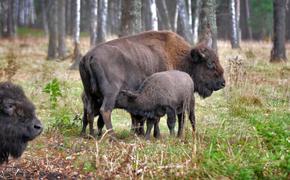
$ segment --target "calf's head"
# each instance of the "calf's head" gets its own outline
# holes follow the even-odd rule
[[[8,160],[8,158],[10,155],[15,158],[20,157],[25,149],[27,145],[27,143],[35,138],[42,132],[43,128],[41,123],[38,119],[35,114],[35,108],[34,106],[25,95],[22,88],[9,82],[0,83],[0,145],[0,164]]]
[[[213,93],[211,92],[219,90],[225,87],[224,71],[221,65],[220,64],[218,57],[214,51],[203,43],[201,43],[191,50],[190,55],[190,59],[193,63],[192,67],[190,69],[190,73],[188,73],[192,76],[195,86],[195,92],[198,92],[199,95],[205,98],[206,97],[208,97]]]

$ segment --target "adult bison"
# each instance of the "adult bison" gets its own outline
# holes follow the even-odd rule
[[[108,130],[112,130],[111,115],[112,109],[120,107],[116,103],[116,99],[120,91],[124,89],[137,89],[144,79],[156,72],[170,70],[174,69],[186,72],[191,76],[195,84],[194,91],[203,97],[207,97],[211,95],[213,91],[219,90],[225,86],[225,81],[223,75],[223,69],[215,52],[211,49],[207,47],[205,43],[200,43],[193,48],[181,37],[175,33],[167,31],[151,31],[142,33],[137,35],[129,36],[106,42],[98,45],[87,53],[83,58],[80,63],[79,69],[84,89],[88,102],[87,112],[88,116],[88,121],[90,125],[90,134],[93,135],[93,122],[94,112],[97,108],[100,113],[99,121],[104,122]],[[102,125],[97,128],[102,130]],[[137,122],[133,118],[132,122]]]
[[[23,91],[20,87],[9,82],[2,82],[0,85],[0,164],[8,161],[9,156],[16,158],[21,156],[27,145],[28,141],[31,141],[41,133],[43,128],[41,123],[35,115],[35,109],[33,104],[28,100]]]

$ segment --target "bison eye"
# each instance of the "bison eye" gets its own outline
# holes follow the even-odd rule
[[[215,68],[215,64],[212,62],[207,62],[207,67],[210,69],[214,69]]]

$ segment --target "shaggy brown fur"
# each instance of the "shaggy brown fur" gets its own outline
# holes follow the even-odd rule
[[[28,100],[23,91],[21,87],[13,84],[9,82],[2,82],[0,85],[0,164],[6,161],[7,162],[10,155],[15,158],[17,158],[21,156],[27,145],[28,141],[31,141],[41,133],[43,128],[41,123],[35,115],[35,109],[33,104]]]

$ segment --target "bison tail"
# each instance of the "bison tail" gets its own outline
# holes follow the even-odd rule
[[[96,79],[93,73],[90,65],[93,58],[91,56],[89,60],[86,56],[84,56],[79,65],[79,68],[80,74],[86,94],[89,93],[95,94],[97,90],[97,84]]]

